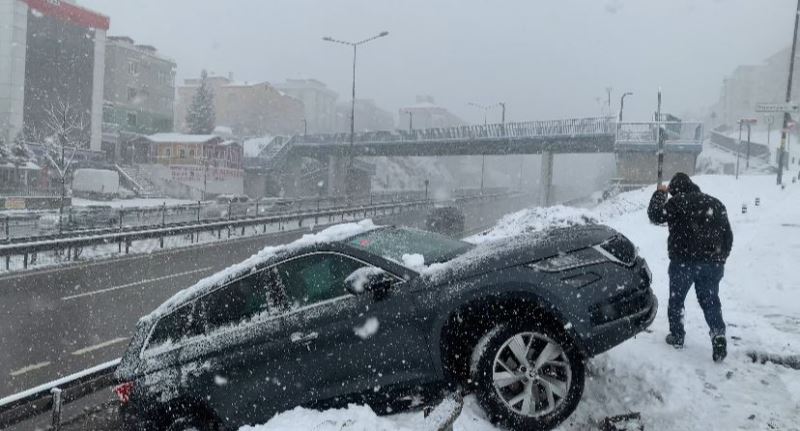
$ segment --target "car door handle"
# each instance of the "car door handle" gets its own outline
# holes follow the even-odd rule
[[[301,332],[292,333],[290,338],[292,342],[298,344],[302,344],[309,343],[317,339],[319,335],[317,332],[311,332],[307,334],[299,333]]]

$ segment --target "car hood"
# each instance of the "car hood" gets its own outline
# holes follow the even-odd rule
[[[583,225],[530,233],[479,244],[465,253],[441,264],[434,264],[427,267],[422,272],[423,277],[449,281],[467,278],[481,274],[532,262],[599,244],[618,234],[614,229],[603,225]]]

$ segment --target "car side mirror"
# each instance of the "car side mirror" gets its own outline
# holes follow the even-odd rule
[[[367,266],[356,270],[345,279],[345,287],[348,292],[354,295],[359,295],[365,292],[374,292],[378,293],[387,291],[391,286],[393,279],[389,274],[380,268]]]

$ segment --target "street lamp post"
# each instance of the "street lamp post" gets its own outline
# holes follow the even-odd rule
[[[620,101],[620,109],[618,117],[618,121],[620,124],[623,120],[623,116],[624,102],[626,96],[633,95],[633,93],[631,92],[626,92],[621,96]]]
[[[388,35],[388,31],[384,31],[372,37],[356,42],[352,42],[340,40],[329,37],[323,37],[324,41],[346,45],[353,48],[353,63],[352,86],[352,97],[350,123],[350,136],[347,172],[347,178],[351,177],[351,173],[353,165],[354,151],[353,153],[354,139],[354,119],[355,111],[356,89],[356,69],[357,47],[371,41]],[[349,186],[346,191],[349,193]]]
[[[411,111],[406,111],[409,117],[409,131],[413,131],[413,112]]]
[[[468,105],[474,107],[483,111],[484,115],[484,126],[488,125],[487,119],[488,111],[498,106],[502,108],[501,119],[501,123],[504,131],[505,129],[505,113],[506,107],[504,102],[499,102],[495,104],[490,105],[486,105],[473,102],[469,102]],[[482,156],[480,188],[481,192],[484,190],[485,170],[485,153]]]

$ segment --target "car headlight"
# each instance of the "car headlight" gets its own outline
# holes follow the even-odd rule
[[[547,272],[558,272],[582,267],[607,262],[610,260],[607,253],[601,252],[602,248],[595,246],[561,254],[532,263],[527,266],[537,270]]]

